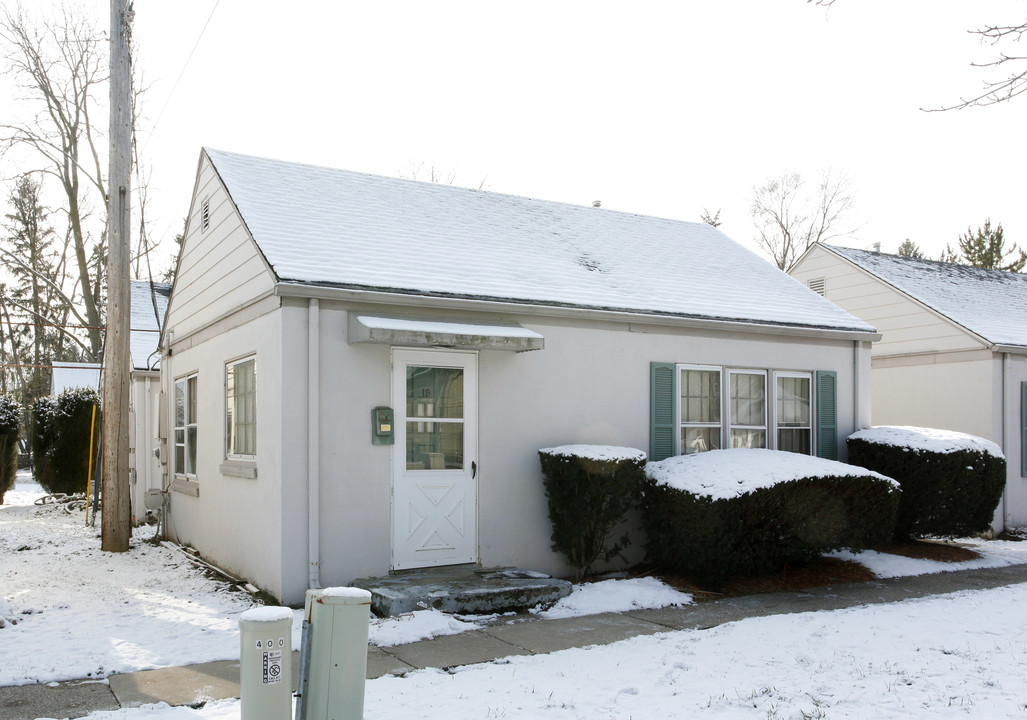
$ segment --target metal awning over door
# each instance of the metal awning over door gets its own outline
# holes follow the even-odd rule
[[[431,347],[476,350],[501,350],[519,352],[544,349],[544,337],[538,333],[515,324],[504,325],[471,323],[363,315],[351,313],[348,320],[348,342],[353,343],[376,343],[396,346]]]

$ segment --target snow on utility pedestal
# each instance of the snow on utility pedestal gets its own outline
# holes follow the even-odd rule
[[[370,617],[371,592],[359,588],[338,587],[306,591],[303,636],[300,658],[300,675],[295,720],[361,720],[363,716],[364,690],[366,673],[368,632]]]
[[[293,611],[285,607],[258,607],[242,613],[239,618],[240,634],[240,680],[241,720],[288,720],[292,710],[292,631]]]

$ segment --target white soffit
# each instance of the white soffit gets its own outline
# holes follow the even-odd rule
[[[515,324],[511,325],[494,325],[360,315],[350,313],[348,321],[348,342],[353,343],[370,343],[425,347],[439,347],[465,349],[500,350],[519,352],[544,349],[544,336]]]

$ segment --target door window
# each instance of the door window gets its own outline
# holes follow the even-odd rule
[[[459,368],[408,366],[406,374],[406,470],[441,470],[462,469],[464,465],[464,370]]]

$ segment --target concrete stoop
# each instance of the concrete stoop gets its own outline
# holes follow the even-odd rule
[[[521,611],[540,605],[549,605],[570,594],[572,587],[571,582],[553,578],[542,573],[511,568],[495,568],[485,569],[468,566],[399,571],[388,576],[356,579],[350,585],[372,592],[372,611],[381,618],[429,608],[456,614],[488,614],[511,611]]]

